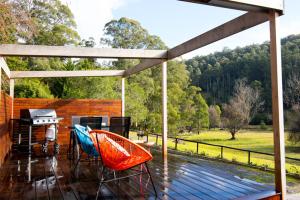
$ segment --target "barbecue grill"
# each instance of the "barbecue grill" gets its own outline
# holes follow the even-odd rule
[[[56,112],[54,109],[23,109],[21,110],[20,111],[20,119],[23,125],[24,124],[28,124],[29,126],[29,153],[31,153],[31,147],[36,143],[32,143],[32,126],[42,126],[53,125],[55,126],[54,131],[55,131],[54,138],[51,139],[46,137],[45,141],[42,145],[42,150],[46,153],[48,149],[48,142],[50,141],[54,141],[54,147],[55,153],[59,153],[59,146],[57,143],[57,123],[64,118],[57,117]]]

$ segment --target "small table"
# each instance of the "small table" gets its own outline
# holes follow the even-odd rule
[[[133,142],[144,147],[148,149],[149,153],[150,152],[150,148],[154,146],[155,143],[154,142],[150,142],[142,140],[133,140]]]

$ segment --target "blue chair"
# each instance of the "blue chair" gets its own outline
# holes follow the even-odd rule
[[[77,161],[74,167],[75,170],[81,158],[83,153],[85,153],[90,157],[98,157],[99,155],[99,154],[95,148],[93,143],[90,137],[88,132],[88,128],[77,124],[73,127],[75,128],[74,131],[76,135],[77,142],[80,147],[81,151]]]

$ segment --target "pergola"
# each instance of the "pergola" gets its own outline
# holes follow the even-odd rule
[[[167,61],[225,38],[260,24],[269,21],[270,31],[270,44],[272,95],[272,106],[274,141],[275,165],[275,180],[276,192],[280,193],[285,200],[286,190],[284,131],[283,106],[282,90],[281,49],[280,38],[278,34],[278,17],[283,14],[284,8],[284,0],[192,0],[180,0],[183,1],[247,11],[246,13],[206,32],[191,39],[168,50],[152,50],[130,49],[92,48],[61,46],[20,45],[10,44],[0,44],[0,68],[0,79],[2,70],[10,80],[10,95],[13,99],[14,93],[14,80],[24,78],[59,77],[87,77],[118,76],[122,78],[122,115],[125,115],[125,78],[144,70],[160,64],[162,64],[162,154],[165,159],[167,156],[167,134],[168,130],[167,117]],[[134,67],[124,70],[101,70],[85,71],[10,71],[3,57],[7,56],[44,57],[60,57],[83,58],[124,58],[141,59],[140,63]]]

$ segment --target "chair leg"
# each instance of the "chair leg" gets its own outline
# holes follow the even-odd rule
[[[71,151],[72,147],[71,149],[72,145],[72,139],[73,139],[72,135],[72,131],[70,131],[69,137],[69,141],[68,154],[68,159],[71,160],[72,159],[71,156],[72,152],[71,154],[72,149]]]
[[[81,152],[78,159],[75,164],[74,168],[74,172],[75,171],[78,165],[81,158],[83,152]]]
[[[147,163],[145,163],[146,169],[148,174],[150,178],[151,183],[155,193],[156,198],[157,196],[157,192],[155,187],[154,184],[151,174],[148,167]]]
[[[101,181],[98,188],[96,196],[95,200],[96,199],[97,200],[99,196],[99,192],[100,194],[101,192],[102,181]]]
[[[104,179],[104,176],[105,168],[106,167],[102,166],[101,175],[99,186],[96,194],[96,200],[98,199],[99,195],[100,192],[101,194],[101,187],[103,183]]]

